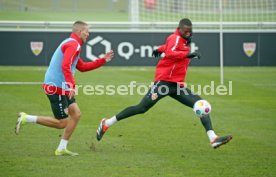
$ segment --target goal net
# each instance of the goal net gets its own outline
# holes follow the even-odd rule
[[[276,0],[129,0],[130,13],[130,20],[133,22],[149,22],[157,24],[169,24],[173,22],[175,26],[179,20],[186,17],[192,20],[194,25],[195,29],[200,30],[219,31],[220,57],[220,83],[223,84],[224,77],[223,70],[223,32],[226,30],[241,30],[245,31],[252,30],[265,30],[263,29],[275,30],[276,20]],[[267,27],[266,25],[271,25]]]
[[[220,10],[220,0],[131,0],[130,3],[138,3],[138,6],[131,12],[134,17],[133,19],[139,19],[140,22],[176,22],[180,19],[184,17],[189,17],[192,21],[197,22],[220,22],[220,14],[224,22],[276,22],[276,0],[221,0],[222,5]]]

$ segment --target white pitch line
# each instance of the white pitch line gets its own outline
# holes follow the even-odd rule
[[[264,84],[260,84],[262,83],[258,84],[251,84],[254,86],[263,86],[261,87],[268,86],[276,86],[276,83]]]
[[[0,85],[38,85],[43,84],[43,82],[0,82]]]

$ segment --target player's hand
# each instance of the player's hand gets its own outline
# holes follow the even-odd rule
[[[107,61],[105,62],[109,62],[114,56],[114,53],[112,49],[111,51],[110,51],[104,55],[104,57],[103,58]]]
[[[75,89],[70,89],[69,95],[68,96],[70,100],[75,97],[75,91],[76,93]]]
[[[156,49],[156,51],[155,49],[152,53],[152,56],[156,58],[161,56],[162,53],[160,52]]]
[[[195,58],[200,59],[201,58],[201,54],[198,52],[191,52],[193,53],[189,53],[187,56],[187,58],[194,59]]]

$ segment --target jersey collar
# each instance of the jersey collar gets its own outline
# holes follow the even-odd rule
[[[186,40],[180,35],[179,31],[179,27],[178,29],[177,27],[174,33],[175,35],[180,36],[180,38],[185,44]]]
[[[71,33],[70,38],[72,38],[76,40],[82,47],[83,43],[82,39],[75,34],[76,33]]]

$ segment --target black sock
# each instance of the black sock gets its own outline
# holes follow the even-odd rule
[[[201,122],[204,127],[207,133],[208,130],[213,130],[210,116],[209,115],[205,115],[207,116],[204,116],[200,118]]]

